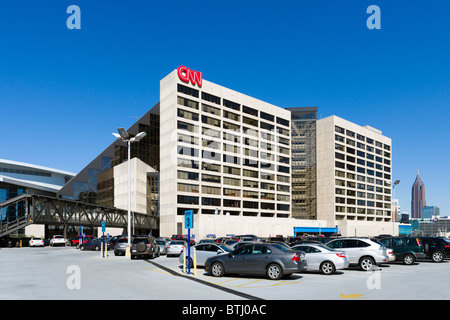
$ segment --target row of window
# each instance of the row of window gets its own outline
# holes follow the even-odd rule
[[[376,187],[372,185],[367,185],[363,183],[357,183],[350,181],[346,181],[338,179],[335,179],[335,186],[340,187],[355,188],[361,190],[373,191],[378,193],[391,194],[391,189],[389,188]]]
[[[242,179],[243,180],[230,177],[222,177],[210,174],[202,173],[201,176],[201,181],[205,182],[236,186],[242,186],[244,187],[268,190],[283,192],[290,192],[290,185],[285,185],[266,182],[258,182],[258,181]],[[194,172],[185,171],[177,170],[177,178],[185,180],[199,181],[200,173]]]
[[[276,118],[276,123],[280,124],[289,128],[290,123],[289,120],[278,117],[276,117],[273,115],[242,105],[242,112],[252,116],[258,117],[258,113],[260,118],[274,123]],[[199,91],[195,89],[179,84],[178,85],[178,92],[195,97],[195,98],[199,98]],[[202,100],[208,101],[221,106],[221,98],[205,92],[201,92]],[[222,99],[223,101],[223,106],[237,111],[241,111],[241,105],[226,99]]]
[[[232,188],[224,187],[200,186],[196,184],[178,183],[177,185],[177,189],[179,192],[200,193],[200,189],[203,194],[218,195],[228,196],[233,197],[241,197],[255,199],[270,200],[274,200],[288,202],[290,201],[290,196],[283,194],[276,194],[267,192],[263,192],[248,190],[244,190]]]
[[[219,141],[211,139],[207,137],[201,139],[202,147],[226,152],[233,153],[240,155],[242,150],[242,155],[249,156],[257,158],[259,157],[263,160],[275,161],[275,155],[267,152],[249,148],[239,146],[227,143],[222,143]],[[200,138],[194,136],[190,136],[185,134],[179,133],[178,136],[178,142],[192,145],[199,146]],[[285,156],[278,155],[276,158],[278,162],[286,164],[290,164],[290,158]],[[261,146],[264,150],[271,151],[273,146],[262,142]],[[253,146],[250,140],[245,139],[245,146]],[[288,150],[283,150],[286,148],[280,147],[278,151],[282,151],[285,155]],[[258,144],[258,141],[254,140],[255,144]],[[180,146],[177,148],[186,148],[181,146]],[[190,149],[189,147],[186,149]],[[190,150],[186,150],[187,152]]]
[[[388,151],[392,150],[391,149],[390,145],[384,144],[380,142],[375,140],[356,133],[350,130],[337,126],[335,126],[335,132],[345,135],[351,138],[355,138],[360,141],[365,142],[370,145],[373,145],[379,148],[382,148]]]
[[[361,199],[349,198],[336,197],[335,199],[335,203],[340,204],[356,205],[361,206],[373,207],[389,209],[391,208],[391,203],[377,202],[370,200],[365,200]]]
[[[389,158],[391,157],[391,153],[380,149],[365,145],[360,143],[356,143],[356,147],[360,149],[365,150],[368,152],[375,153],[375,154]],[[353,140],[345,139],[345,138],[341,136],[336,134],[335,137],[335,141],[339,142],[344,143],[353,147],[355,146],[355,142]],[[349,150],[354,154],[354,148],[348,147],[346,148]],[[341,148],[343,152],[344,146],[340,144],[340,148]]]
[[[379,171],[375,171],[371,169],[367,169],[362,167],[356,167],[355,165],[347,164],[337,161],[335,161],[335,166],[336,168],[345,169],[351,171],[357,172],[362,174],[366,174],[371,176],[375,176],[379,178],[383,178],[389,180],[391,179],[391,174],[385,173]]]
[[[275,164],[252,159],[244,158],[243,159],[239,157],[225,154],[222,154],[218,152],[206,150],[201,150],[201,158],[209,160],[220,161],[222,160],[225,163],[247,166],[247,167],[258,168],[267,170],[276,171],[282,173],[290,173],[290,167],[282,165],[275,165]],[[180,155],[196,157],[199,157],[199,150],[195,148],[186,147],[178,146],[178,151],[176,152]],[[278,160],[280,163],[289,164],[289,158],[279,157]]]
[[[375,169],[384,171],[388,172],[392,171],[391,170],[390,166],[383,166],[382,164],[382,160],[380,157],[376,157],[376,161],[380,163],[376,163],[373,161],[373,157],[372,156],[372,161],[366,160],[359,158],[355,158],[354,156],[346,155],[343,154],[338,152],[335,152],[335,159],[341,160],[349,162],[354,163],[372,168],[377,168]]]
[[[257,171],[248,169],[217,164],[202,162],[201,165],[202,170],[210,171],[215,172],[222,172],[226,174],[255,178],[258,179],[258,178],[275,181],[275,179],[279,182],[290,183],[290,177],[282,175]],[[178,157],[177,164],[180,167],[195,169],[199,169],[200,165],[199,161],[179,158]]]
[[[290,204],[276,204],[272,202],[269,203],[263,202],[246,201],[225,199],[204,197],[191,196],[179,195],[177,197],[177,203],[180,204],[200,205],[207,206],[221,207],[240,208],[255,209],[272,210],[285,211],[290,211]]]
[[[335,207],[336,213],[355,213],[359,214],[376,215],[382,216],[385,215],[390,216],[391,212],[390,210],[385,211],[381,209],[361,208],[349,207],[341,206],[337,206]]]
[[[241,126],[237,124],[205,115],[201,115],[201,122],[208,125],[233,131],[240,132]],[[286,129],[276,126],[278,127],[261,122],[260,121],[259,128],[267,130],[267,131],[276,132],[279,134],[289,137],[290,135],[290,131]],[[177,111],[177,116],[181,118],[194,121],[200,121],[200,116],[198,113],[192,112],[178,108]],[[253,128],[242,126],[243,133],[254,136],[258,136],[259,131]],[[239,115],[237,115],[224,111],[224,117],[232,120],[239,121]],[[241,123],[258,127],[257,120],[247,121],[248,120],[252,120],[245,117],[243,117],[243,122]],[[270,140],[274,141],[274,137],[272,134],[262,131],[261,136],[265,137]],[[282,140],[286,142],[286,139]]]
[[[186,133],[178,133],[178,141],[181,142],[194,145],[199,145],[200,138],[193,136],[187,135],[192,133],[197,134],[199,131],[199,127],[182,121],[178,121],[177,128],[181,130],[186,131]],[[281,153],[286,155],[290,155],[290,149],[281,146],[277,146],[273,144],[263,141],[259,141],[255,139],[248,137],[243,137],[242,141],[244,145],[252,147],[260,148],[269,151],[273,151],[277,150],[278,153]],[[207,137],[220,139],[222,135],[220,131],[215,130],[208,128],[202,127],[202,134],[206,137],[202,138],[202,145],[206,147],[215,148],[220,148],[220,142],[212,139],[208,139]],[[223,133],[224,140],[230,141],[236,143],[240,143],[241,141],[239,136],[232,134],[227,133]],[[233,145],[228,145],[232,148],[238,147]]]
[[[223,165],[223,173],[228,174],[247,177],[256,178],[256,179],[260,177],[262,179],[275,181],[276,178],[280,182],[285,182],[289,183],[289,177],[287,176],[277,175],[272,173],[262,172],[242,168],[227,166]],[[206,171],[217,172],[219,173],[222,172],[222,165],[218,164],[203,162],[201,164],[201,169]],[[199,169],[199,162],[197,161],[181,159],[178,159],[178,166],[181,167],[196,169]]]
[[[369,192],[356,191],[351,189],[345,190],[347,189],[336,188],[335,190],[335,194],[338,195],[345,195],[351,197],[355,197],[365,199],[363,198],[371,199],[379,201],[386,201],[391,202],[391,198],[392,197],[381,194],[377,194]],[[374,191],[374,189],[370,190],[366,190],[369,191]],[[382,190],[381,193],[383,192]]]
[[[8,168],[0,168],[0,172],[11,173],[17,174],[32,175],[38,176],[51,177],[51,173],[40,171],[27,170]]]

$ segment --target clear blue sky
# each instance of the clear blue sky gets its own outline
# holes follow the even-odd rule
[[[111,133],[121,126],[129,127],[159,101],[159,80],[181,64],[202,71],[205,79],[282,107],[318,106],[320,118],[336,115],[359,125],[371,125],[393,140],[393,179],[402,180],[395,190],[395,196],[400,199],[401,210],[410,212],[411,188],[418,170],[426,187],[426,204],[440,206],[442,215],[450,215],[450,18],[450,1],[359,0],[259,1],[242,0],[214,1],[156,1],[15,0],[0,2],[0,108],[2,120],[2,138],[0,142],[0,158],[42,165],[77,173],[115,140]],[[74,4],[81,8],[81,30],[70,30],[66,27],[67,7]],[[381,8],[381,30],[370,30],[366,27],[367,7],[374,4]]]

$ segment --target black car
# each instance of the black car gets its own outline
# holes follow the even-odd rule
[[[446,259],[450,258],[450,240],[446,238],[442,237],[419,237],[420,240],[425,249],[426,259],[430,259],[434,262],[441,262]]]
[[[159,246],[156,241],[156,239],[152,236],[137,236],[132,239],[130,252],[131,254],[131,259],[135,259],[137,257],[149,257],[153,259],[160,256],[160,250]]]
[[[80,245],[79,249],[83,251],[86,250],[93,250],[98,251],[101,249],[103,241],[101,238],[97,238],[99,239],[94,239],[88,242],[86,242]],[[109,245],[108,246],[108,250],[112,249],[113,247]],[[108,244],[106,240],[105,242],[107,244]]]

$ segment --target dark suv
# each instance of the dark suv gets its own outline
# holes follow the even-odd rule
[[[414,264],[417,259],[425,258],[425,253],[424,248],[421,242],[418,237],[407,237],[400,236],[396,237],[382,237],[378,239],[381,243],[388,247],[393,249],[396,260],[404,261],[402,263],[409,265]]]
[[[130,254],[131,252],[131,259],[138,257],[149,257],[153,259],[156,257],[159,257],[160,253],[159,245],[157,244],[156,239],[152,236],[137,236],[132,239]]]
[[[419,238],[423,245],[425,249],[426,258],[430,259],[434,262],[441,262],[445,259],[450,257],[450,243],[449,239],[442,237],[419,237]]]

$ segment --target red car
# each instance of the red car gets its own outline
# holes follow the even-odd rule
[[[95,239],[95,237],[91,235],[87,235],[83,237],[81,236],[77,236],[73,238],[72,238],[71,242],[73,246],[77,246],[78,247],[80,243],[80,239],[81,237],[81,242],[84,243],[91,241],[94,239]]]

